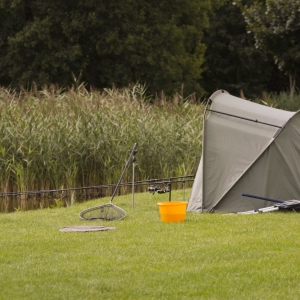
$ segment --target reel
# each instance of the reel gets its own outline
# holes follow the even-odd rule
[[[161,187],[161,186],[156,185],[152,185],[148,187],[148,191],[152,194],[155,194],[156,191],[159,195],[160,194],[170,192],[170,188],[168,184],[168,186],[165,186],[165,185]]]

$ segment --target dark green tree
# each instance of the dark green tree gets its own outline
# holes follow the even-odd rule
[[[267,0],[265,1],[258,1],[251,5],[245,7],[244,13],[245,19],[248,25],[248,30],[254,34],[256,45],[257,48],[265,51],[271,54],[279,69],[285,72],[289,76],[291,94],[294,93],[300,74],[300,0]]]
[[[94,87],[100,88],[113,86],[122,87],[138,81],[146,83],[151,94],[163,90],[168,94],[181,90],[183,86],[186,93],[197,92],[201,94],[202,90],[199,83],[201,76],[204,59],[205,46],[202,41],[203,31],[208,25],[208,14],[225,0],[176,0],[162,1],[130,0],[126,1],[114,0],[107,1],[91,0],[55,0],[49,1],[35,0],[0,0],[1,19],[0,38],[0,84],[29,87],[33,81],[39,86],[56,83],[62,86],[68,86],[72,84],[72,74]]]
[[[236,2],[228,0],[222,7],[215,11],[210,20],[210,26],[205,31],[204,41],[207,46],[204,65],[205,69],[203,74],[202,85],[209,94],[218,89],[224,89],[233,94],[239,96],[242,91],[247,98],[258,96],[263,92],[278,91],[285,88],[282,72],[278,71],[272,57],[261,50],[256,48],[253,34],[247,33],[246,23],[240,6],[238,6]]]

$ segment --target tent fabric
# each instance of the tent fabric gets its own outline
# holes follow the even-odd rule
[[[238,212],[262,208],[272,205],[270,202],[242,197],[242,193],[246,193],[276,199],[287,200],[300,198],[300,192],[297,187],[300,179],[300,139],[300,117],[298,113],[285,111],[251,102],[231,95],[224,91],[218,91],[210,97],[211,104],[204,117],[203,131],[202,154],[187,208],[188,211],[215,211]]]

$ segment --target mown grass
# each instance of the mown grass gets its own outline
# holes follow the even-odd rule
[[[187,213],[184,223],[162,223],[158,211],[157,202],[168,201],[168,194],[156,194],[142,193],[135,195],[135,206],[133,211],[130,194],[114,198],[114,204],[126,210],[128,216],[122,221],[105,222],[101,221],[81,221],[78,215],[85,208],[107,203],[111,198],[102,199],[74,205],[66,208],[47,209],[0,215],[1,240],[0,273],[1,299],[191,299],[300,299],[299,280],[300,259],[299,254],[300,239],[298,232],[300,221],[298,213],[272,213],[257,215],[210,214]],[[67,233],[59,232],[60,228],[74,225],[92,225],[115,226],[117,230],[85,233],[79,232]],[[172,200],[183,200],[183,191],[172,191]]]

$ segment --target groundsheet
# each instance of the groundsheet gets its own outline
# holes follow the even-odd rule
[[[61,232],[85,232],[96,231],[100,231],[113,230],[117,228],[115,227],[97,226],[96,226],[67,226],[59,230]]]

